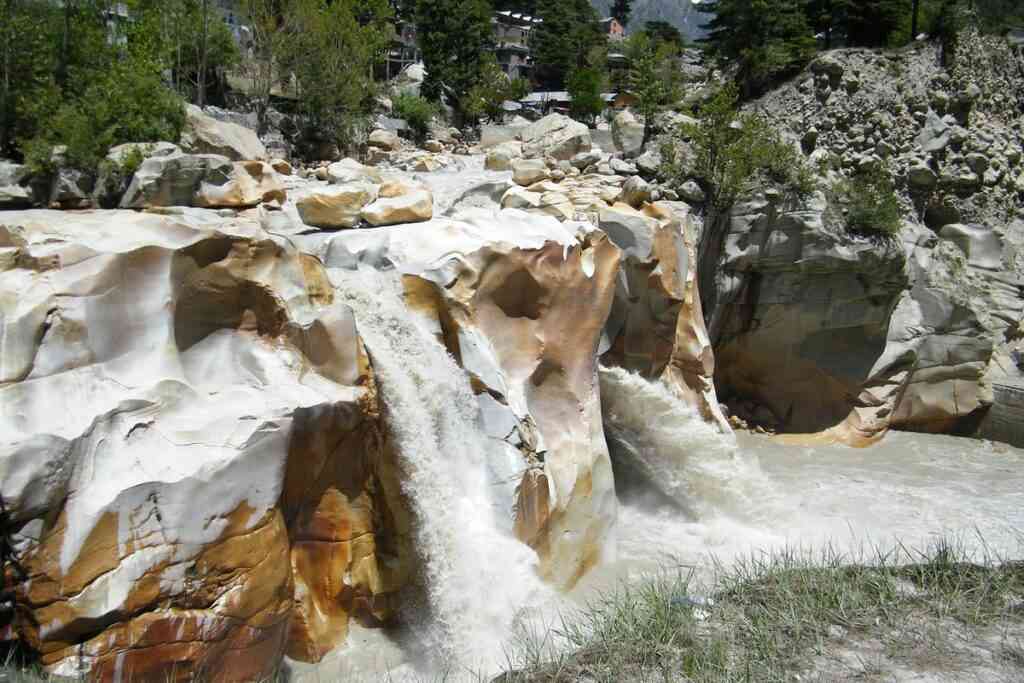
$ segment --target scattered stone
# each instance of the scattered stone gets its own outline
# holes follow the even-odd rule
[[[276,172],[282,175],[289,176],[293,174],[293,167],[288,161],[279,158],[271,160],[270,164]]]
[[[513,180],[516,183],[523,186],[528,186],[545,179],[549,177],[549,172],[547,166],[542,159],[520,159],[512,162]]]
[[[555,113],[544,117],[522,129],[523,155],[528,158],[539,158],[550,156],[558,160],[572,159],[576,154],[591,150],[591,138],[587,126],[563,115]]]
[[[611,167],[616,174],[628,176],[633,175],[637,175],[638,171],[637,167],[635,165],[618,158],[612,158],[610,162]]]
[[[0,159],[0,208],[18,208],[30,206],[35,199],[28,183],[30,176],[27,166]]]
[[[377,129],[372,132],[369,137],[367,142],[368,146],[390,151],[396,151],[401,149],[402,143],[400,138],[395,132],[381,129]]]
[[[361,181],[340,185],[331,185],[318,189],[296,201],[296,207],[303,223],[316,227],[332,229],[353,227],[358,224],[362,209],[378,198],[378,186]]]
[[[651,187],[648,183],[638,176],[632,176],[627,179],[622,187],[620,195],[620,201],[633,207],[637,208],[651,199]]]
[[[424,149],[430,152],[436,153],[440,153],[444,151],[444,144],[438,140],[427,140],[424,144]]]
[[[691,204],[702,204],[706,199],[705,193],[697,183],[692,180],[688,180],[679,187],[679,196],[685,201]]]
[[[630,111],[624,111],[617,114],[612,121],[611,128],[614,143],[626,158],[633,158],[641,153],[644,140],[644,125]]]
[[[364,208],[361,213],[362,219],[374,226],[382,226],[421,222],[429,220],[433,217],[433,197],[429,190],[422,188],[417,188],[397,196],[380,198]]]

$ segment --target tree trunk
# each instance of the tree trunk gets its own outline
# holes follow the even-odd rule
[[[920,0],[913,0],[912,7],[911,41],[915,41],[918,34],[918,28],[919,10]]]
[[[201,25],[200,48],[197,83],[197,105],[201,108],[205,106],[206,102],[206,85],[208,50],[209,12],[208,4],[209,0],[203,0],[200,6],[201,16]]]

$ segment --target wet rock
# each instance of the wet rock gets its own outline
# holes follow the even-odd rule
[[[255,219],[182,208],[166,215],[128,211],[65,213],[45,211],[9,212],[0,217],[0,234],[19,237],[21,255],[15,268],[0,274],[0,299],[16,293],[22,308],[3,318],[5,409],[0,417],[5,446],[0,456],[5,513],[18,530],[18,558],[28,580],[8,582],[22,617],[8,627],[5,637],[33,645],[48,673],[101,680],[165,680],[206,676],[219,680],[260,680],[274,675],[286,651],[293,659],[316,661],[344,640],[350,619],[383,621],[394,615],[394,595],[411,576],[410,515],[405,509],[394,465],[381,445],[379,411],[369,362],[349,309],[336,303],[321,262],[263,231]]]

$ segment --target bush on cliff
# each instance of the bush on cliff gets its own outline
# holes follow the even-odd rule
[[[862,234],[893,235],[899,231],[901,224],[901,208],[889,173],[883,168],[878,167],[862,171],[852,178],[841,182],[836,189],[837,199],[846,208],[845,221],[848,230]]]
[[[675,140],[664,146],[662,174],[679,186],[690,178],[696,178],[701,184],[708,198],[708,209],[714,216],[726,214],[742,194],[753,189],[754,181],[759,179],[803,195],[814,191],[814,176],[795,148],[784,141],[766,119],[758,114],[738,111],[736,105],[738,96],[736,86],[730,85],[723,88],[700,109],[696,122],[682,125]],[[684,149],[691,149],[693,154],[680,153]]]

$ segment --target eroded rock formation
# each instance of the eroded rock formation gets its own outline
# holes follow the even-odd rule
[[[5,213],[0,219],[2,332],[0,484],[19,566],[9,565],[5,579],[16,587],[17,614],[7,633],[36,650],[49,670],[108,680],[190,680],[201,674],[216,680],[253,680],[272,674],[285,651],[298,659],[316,659],[343,640],[349,617],[380,623],[394,612],[393,596],[410,570],[408,526],[393,466],[380,429],[373,378],[349,309],[337,302],[320,263],[264,231],[255,212],[226,220],[212,212],[191,210],[172,217],[119,211],[69,215],[44,211]]]

